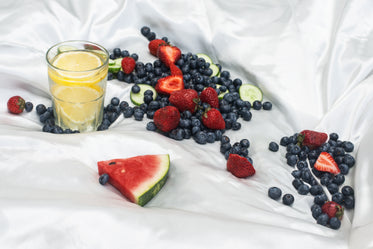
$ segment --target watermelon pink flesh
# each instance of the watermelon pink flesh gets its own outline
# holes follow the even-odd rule
[[[145,155],[122,159],[115,159],[104,161],[98,161],[98,171],[99,175],[106,173],[109,175],[109,182],[131,201],[137,203],[138,194],[142,194],[145,190],[159,181],[158,177],[163,177],[164,175],[159,175],[164,169],[165,160],[169,160],[168,155]]]

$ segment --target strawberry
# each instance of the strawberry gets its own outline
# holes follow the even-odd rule
[[[204,114],[202,116],[202,122],[207,128],[217,130],[225,129],[225,122],[221,114],[218,109],[212,108],[208,108]]]
[[[325,143],[328,137],[329,136],[325,133],[309,130],[304,130],[300,132],[297,139],[300,146],[307,146],[311,149],[314,149],[320,146],[324,143]]]
[[[206,103],[210,105],[211,107],[215,108],[219,108],[219,102],[218,95],[214,88],[210,87],[207,87],[207,88],[203,90],[199,96],[201,101]]]
[[[321,152],[319,156],[314,165],[314,168],[319,171],[328,172],[334,174],[339,174],[340,172],[340,170],[337,164],[333,158],[329,153],[325,152]]]
[[[175,63],[181,56],[181,50],[175,46],[167,45],[160,45],[158,48],[157,52],[157,56],[168,68],[171,64],[175,64]]]
[[[180,90],[184,89],[184,86],[183,77],[179,75],[174,76],[170,75],[172,76],[167,76],[159,79],[155,87],[156,91],[159,93],[165,94],[168,95],[172,93],[173,91]]]
[[[159,109],[154,113],[153,120],[155,124],[158,129],[164,132],[168,132],[174,129],[178,126],[180,119],[180,114],[179,110],[175,107],[173,106],[167,106]]]
[[[180,68],[174,64],[170,64],[170,68],[169,66],[171,74],[172,75],[174,76],[177,75],[183,76],[183,74]]]
[[[181,90],[173,91],[170,95],[169,100],[172,105],[178,108],[179,111],[182,112],[186,110],[188,110],[192,113],[196,112],[198,101],[199,103],[198,93],[196,90],[192,89],[183,89]]]
[[[159,46],[162,45],[167,45],[167,44],[164,40],[160,39],[155,39],[151,41],[150,41],[148,45],[149,51],[152,55],[157,56],[157,51]]]
[[[339,204],[333,201],[326,201],[322,206],[322,212],[327,214],[330,217],[328,218],[336,217],[340,220],[342,219],[344,212],[344,208]]]
[[[131,57],[124,57],[121,62],[121,65],[124,73],[126,74],[130,74],[134,69],[136,65],[136,61]]]
[[[253,166],[248,160],[248,159],[237,154],[230,154],[227,161],[227,170],[233,174],[235,176],[239,178],[243,178],[254,175],[255,174],[255,170]]]
[[[10,113],[17,114],[22,113],[25,107],[25,101],[22,97],[18,96],[14,96],[10,98],[7,103],[7,106]]]

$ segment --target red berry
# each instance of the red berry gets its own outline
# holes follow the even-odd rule
[[[311,149],[314,149],[321,146],[324,142],[325,143],[328,137],[329,136],[325,133],[309,130],[304,130],[300,132],[297,139],[298,139],[298,143],[302,146],[307,146]]]
[[[175,64],[175,63],[181,56],[181,50],[175,46],[165,45],[160,45],[158,48],[157,52],[157,56],[165,65],[169,67],[171,64]]]
[[[248,159],[239,155],[235,154],[230,154],[228,159],[227,162],[227,170],[232,173],[235,177],[243,178],[254,175],[255,174],[255,170],[253,166],[248,160]]]
[[[340,170],[337,164],[333,158],[329,153],[325,152],[321,152],[319,156],[314,165],[314,168],[319,171],[328,172],[334,174],[339,174],[340,172]]]
[[[215,108],[219,108],[219,102],[218,95],[214,88],[210,87],[208,87],[202,91],[199,97],[202,102],[208,103],[211,107]]]
[[[168,132],[174,129],[178,126],[180,119],[180,113],[176,107],[172,106],[167,106],[159,109],[154,113],[153,120],[155,124],[158,129],[164,132]]]
[[[136,61],[131,57],[124,57],[121,62],[121,65],[124,73],[126,74],[130,74],[134,69],[136,65]]]
[[[167,45],[167,44],[164,40],[160,39],[155,39],[151,41],[150,41],[148,45],[149,51],[152,55],[157,56],[157,51],[159,46],[162,45]]]
[[[210,109],[208,109],[202,116],[202,121],[205,126],[210,129],[218,130],[225,129],[225,122],[221,114],[218,109],[212,108]]]
[[[156,91],[159,93],[165,94],[168,95],[172,93],[173,91],[180,90],[184,89],[184,86],[183,77],[179,75],[175,75],[175,76],[170,75],[159,79],[155,87]]]
[[[183,76],[183,74],[180,68],[174,64],[170,64],[170,69],[171,75],[178,75]]]
[[[182,112],[186,110],[188,110],[192,113],[196,112],[198,101],[199,103],[198,93],[196,90],[192,89],[183,89],[181,90],[173,91],[170,95],[169,100],[172,105],[178,108],[179,111]]]
[[[328,201],[322,205],[322,212],[327,214],[330,217],[328,218],[336,217],[340,220],[342,219],[344,211],[344,208],[339,204],[333,201]]]
[[[18,96],[13,96],[8,100],[7,105],[9,112],[12,113],[17,114],[22,113],[25,107],[25,101],[22,97]]]

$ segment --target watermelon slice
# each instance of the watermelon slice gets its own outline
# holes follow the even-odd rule
[[[147,203],[158,193],[165,183],[167,179],[169,169],[170,161],[168,154],[163,154],[159,155],[144,155],[121,159],[115,159],[104,161],[98,161],[98,171],[99,175],[105,174],[109,174],[109,183],[119,190],[121,193],[131,201],[143,207]]]

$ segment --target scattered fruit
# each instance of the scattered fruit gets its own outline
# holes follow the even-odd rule
[[[180,68],[174,64],[170,64],[170,72],[172,76],[183,76],[183,74]]]
[[[270,187],[268,190],[268,195],[271,199],[275,200],[279,200],[281,198],[282,192],[280,188],[276,187]]]
[[[129,74],[132,73],[135,68],[136,64],[136,62],[134,58],[130,57],[124,57],[121,61],[121,63],[122,69],[125,74]]]
[[[319,171],[332,173],[333,174],[335,175],[340,173],[340,170],[337,164],[331,155],[327,152],[321,152],[314,165],[314,168]]]
[[[178,90],[171,92],[169,99],[170,103],[174,106],[177,107],[180,112],[183,112],[187,110],[191,112],[193,114],[197,109],[198,104],[199,100],[198,93],[193,89],[181,89],[183,90]]]
[[[204,89],[199,96],[200,100],[205,103],[209,104],[212,108],[219,108],[219,102],[218,95],[214,88],[210,87],[208,87]]]
[[[18,114],[22,113],[25,108],[25,101],[22,97],[18,96],[14,96],[10,98],[7,103],[8,110],[9,112],[14,114]]]
[[[210,129],[216,130],[220,130],[225,129],[225,122],[223,118],[221,113],[217,109],[213,108],[209,108],[202,116],[202,121],[205,126]]]
[[[149,202],[161,189],[164,185],[167,179],[169,170],[170,162],[169,155],[166,154],[162,155],[146,155],[138,156],[122,159],[116,159],[104,161],[100,161],[97,163],[98,167],[98,172],[100,176],[107,174],[108,176],[108,182],[116,188],[127,198],[131,201],[141,206],[143,206]],[[100,179],[104,182],[106,181],[106,176]]]
[[[328,138],[328,136],[326,133],[309,130],[304,130],[300,132],[297,138],[298,144],[301,146],[308,146],[311,150],[321,146],[321,145],[325,143]]]
[[[326,201],[322,206],[322,212],[327,214],[329,217],[330,218],[335,217],[339,219],[340,220],[342,219],[344,211],[343,207],[339,204],[333,201]]]
[[[154,115],[153,119],[156,126],[160,131],[164,132],[168,132],[174,129],[178,126],[180,119],[180,113],[178,109],[176,107],[172,106],[167,106],[157,110],[154,114]]]
[[[150,41],[148,45],[148,47],[149,51],[152,55],[157,56],[158,47],[162,45],[167,45],[167,44],[164,40],[160,39],[155,39],[151,41]]]
[[[257,87],[253,85],[249,84],[244,84],[239,87],[239,94],[241,99],[245,101],[249,101],[252,105],[255,101],[262,101],[263,97],[263,94],[261,90]]]
[[[239,178],[243,178],[254,175],[255,174],[255,170],[253,166],[248,160],[247,158],[236,154],[230,154],[228,159],[227,162],[227,170],[235,176]]]
[[[157,96],[157,92],[156,91],[152,86],[145,84],[137,84],[132,87],[130,94],[130,98],[132,102],[133,103],[138,106],[139,106],[144,103],[145,92],[147,91],[151,91],[153,93],[151,97],[150,98],[151,100],[155,100]]]
[[[157,52],[157,56],[168,68],[171,64],[175,64],[176,61],[180,59],[181,55],[181,51],[178,47],[169,45],[168,44],[166,45],[160,45],[158,48]]]
[[[291,194],[286,194],[282,197],[282,201],[284,205],[288,205],[289,206],[293,204],[294,202],[294,196]]]
[[[172,93],[173,91],[180,90],[184,89],[183,77],[179,75],[175,75],[173,76],[169,76],[162,78],[159,79],[158,82],[155,87],[156,91],[160,93],[168,95]]]

